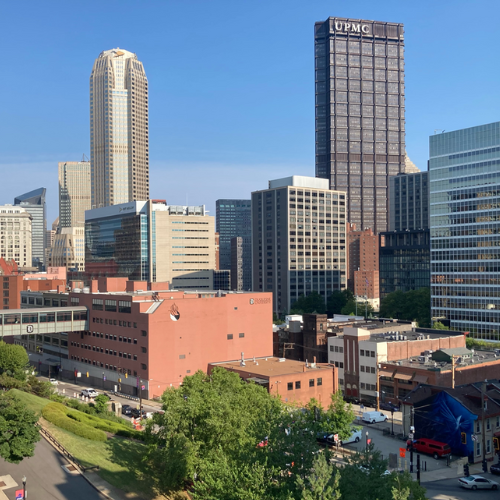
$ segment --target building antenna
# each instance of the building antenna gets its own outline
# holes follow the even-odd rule
[[[89,160],[89,159],[84,153],[82,156],[82,160],[80,161],[84,162],[88,162]]]

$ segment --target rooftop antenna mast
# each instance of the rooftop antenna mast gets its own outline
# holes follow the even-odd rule
[[[84,154],[82,156],[82,160],[81,160],[82,162],[86,162],[90,161],[88,157]]]

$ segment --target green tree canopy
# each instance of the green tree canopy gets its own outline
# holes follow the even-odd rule
[[[25,348],[19,345],[12,344],[8,344],[0,340],[0,374],[4,373],[20,380],[26,380],[26,371],[29,367],[29,358]]]
[[[310,313],[324,314],[326,311],[326,307],[324,298],[316,291],[311,291],[307,296],[301,295],[298,300],[293,303],[291,309],[290,314],[312,314]]]
[[[360,316],[364,316],[366,311],[368,317],[373,314],[374,310],[370,303],[362,300],[357,300],[357,314]],[[342,309],[341,314],[347,315],[356,314],[356,302],[354,299],[350,299]]]
[[[407,292],[398,291],[390,293],[381,301],[380,312],[380,317],[400,319],[410,321],[417,321],[419,326],[425,328],[431,326],[430,311],[430,288],[425,287],[417,290],[411,290]]]
[[[339,500],[341,496],[339,489],[339,482],[340,474],[334,465],[328,462],[324,453],[319,453],[315,458],[313,462],[313,469],[311,474],[305,480],[300,476],[297,477],[297,486],[302,492],[300,499],[304,500]]]
[[[354,297],[352,293],[349,289],[345,289],[342,291],[337,290],[331,293],[327,301],[327,313],[329,317],[333,317],[336,314],[341,314],[342,308],[345,307],[349,300],[353,300]]]
[[[436,321],[435,323],[434,321],[432,328],[439,330],[449,330],[449,327],[445,326],[442,322]]]
[[[35,444],[40,438],[38,430],[35,425],[38,420],[38,416],[33,412],[25,407],[21,401],[14,397],[8,394],[0,395],[0,456],[8,462],[17,464],[23,460],[23,458],[33,456]]]

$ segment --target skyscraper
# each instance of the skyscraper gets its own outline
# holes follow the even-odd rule
[[[90,78],[90,116],[92,207],[96,208],[133,201],[149,199],[148,90],[147,78],[142,64],[133,53],[118,48],[102,52],[95,61]]]
[[[330,183],[330,188],[347,192],[348,209],[347,220],[356,224],[360,230],[371,228],[376,232],[387,231],[388,207],[388,177],[405,171],[404,33],[403,24],[336,18],[331,18],[315,24],[316,168],[316,177],[327,178]]]
[[[32,267],[32,226],[33,216],[28,211],[23,208],[9,205],[4,205],[0,207],[0,228],[1,232],[0,243],[0,258],[7,260],[14,260],[19,267]],[[9,301],[4,299],[3,306],[9,306]]]
[[[241,290],[251,290],[252,284],[251,229],[251,200],[225,199],[220,199],[216,201],[216,230],[219,234],[219,269],[232,270],[231,263],[231,240],[237,237],[241,237],[241,254],[240,271],[242,272],[241,281]]]
[[[468,331],[473,337],[490,340],[499,340],[500,326],[500,263],[499,246],[500,222],[498,212],[500,189],[500,121],[489,124],[430,136],[430,157],[429,164],[430,198],[431,266],[431,316],[433,320],[445,321],[453,330]]]
[[[14,205],[19,205],[24,209],[32,216],[31,233],[32,250],[31,254],[32,258],[32,266],[43,270],[45,265],[46,233],[46,188],[39,188],[19,196],[14,199]]]
[[[335,290],[343,290],[346,286],[346,193],[329,190],[328,180],[299,176],[269,181],[268,189],[252,193],[252,285],[254,291],[273,291],[273,312],[280,313],[291,310],[295,301],[302,295],[308,296],[313,290],[317,292],[325,299]]]
[[[58,166],[59,176],[59,228],[76,227],[85,227],[85,211],[91,209],[91,186],[90,163],[85,161],[79,162],[59,162]]]

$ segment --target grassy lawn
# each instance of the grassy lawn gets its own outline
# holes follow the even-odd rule
[[[35,412],[40,414],[42,409],[42,408],[52,401],[48,399],[42,398],[35,395],[31,394],[15,389],[11,389],[8,393],[14,395],[21,401],[31,410]]]

